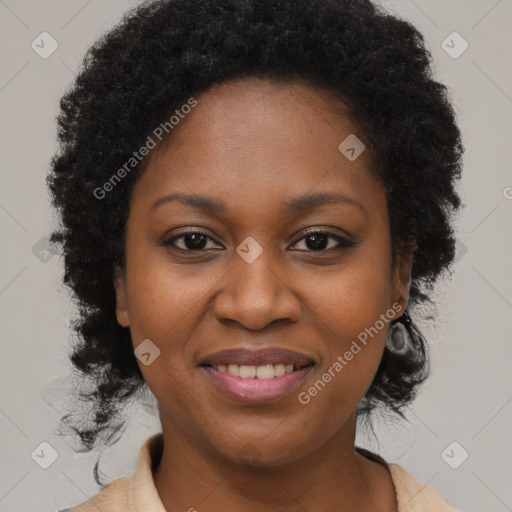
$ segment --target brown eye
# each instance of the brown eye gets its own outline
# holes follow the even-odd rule
[[[206,250],[207,246],[208,240],[214,240],[206,234],[202,232],[198,231],[190,231],[173,237],[163,242],[162,245],[167,246],[171,246],[177,249],[184,251],[197,251]],[[178,241],[181,243],[181,247],[178,247],[176,243]]]
[[[331,233],[323,231],[313,231],[308,233],[295,244],[296,245],[304,240],[307,251],[305,252],[320,251],[345,247],[351,247],[356,244],[352,241]],[[335,245],[328,248],[329,239],[335,240]]]

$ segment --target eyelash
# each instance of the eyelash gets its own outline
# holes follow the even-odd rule
[[[317,234],[321,234],[328,235],[328,237],[336,240],[338,244],[337,247],[326,249],[320,249],[316,251],[312,250],[306,250],[303,252],[320,253],[324,253],[344,248],[349,248],[355,246],[357,243],[348,239],[324,230],[312,230],[303,234],[301,238],[296,241],[293,245],[295,245],[307,238]],[[162,245],[166,247],[171,247],[181,252],[199,253],[209,249],[201,249],[195,250],[178,248],[173,244],[176,240],[181,239],[188,235],[195,234],[204,236],[209,239],[215,241],[215,240],[206,233],[198,230],[190,230],[184,232],[169,239],[163,241]]]

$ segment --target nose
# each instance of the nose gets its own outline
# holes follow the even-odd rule
[[[236,255],[233,267],[223,279],[221,292],[216,294],[213,311],[217,319],[224,322],[229,321],[238,323],[251,330],[260,330],[269,324],[279,320],[294,323],[300,319],[301,313],[301,305],[299,299],[292,291],[275,265],[271,268],[269,259],[263,257],[265,250],[254,262],[248,263]]]

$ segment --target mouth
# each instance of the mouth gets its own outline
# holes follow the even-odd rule
[[[215,367],[220,367],[220,371],[227,371],[224,367],[232,367],[233,372],[236,366],[240,368],[247,367],[256,367],[272,365],[278,367],[277,372],[282,372],[284,366],[285,372],[291,372],[293,368],[298,369],[315,362],[313,358],[305,354],[290,350],[276,347],[266,347],[255,350],[251,349],[238,348],[223,350],[207,355],[202,360],[200,364]],[[248,371],[244,369],[243,372]]]
[[[311,357],[292,351],[274,348],[255,350],[233,349],[216,353],[206,357],[199,366],[216,389],[221,391],[231,399],[248,404],[259,404],[277,401],[301,385],[316,363]]]
[[[315,363],[310,363],[301,365],[280,363],[272,363],[274,364],[256,365],[228,364],[211,365],[207,364],[200,364],[201,367],[211,368],[218,372],[231,374],[230,375],[244,379],[271,379],[281,377],[286,374],[294,372],[313,366]]]

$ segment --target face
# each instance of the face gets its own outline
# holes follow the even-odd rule
[[[217,85],[197,97],[197,105],[173,130],[166,143],[152,152],[147,168],[134,187],[126,230],[126,268],[116,273],[117,319],[122,326],[129,326],[135,350],[146,339],[146,363],[137,360],[148,386],[158,400],[163,428],[182,433],[195,444],[231,460],[241,460],[250,445],[256,446],[258,464],[275,465],[300,459],[339,436],[346,437],[358,405],[371,383],[380,362],[390,321],[400,316],[406,306],[410,280],[410,257],[400,257],[392,268],[389,220],[384,188],[371,173],[368,150],[351,160],[337,148],[351,133],[364,140],[364,135],[327,93],[303,85],[275,84],[251,78]],[[242,364],[242,377],[236,375],[236,363]]]

